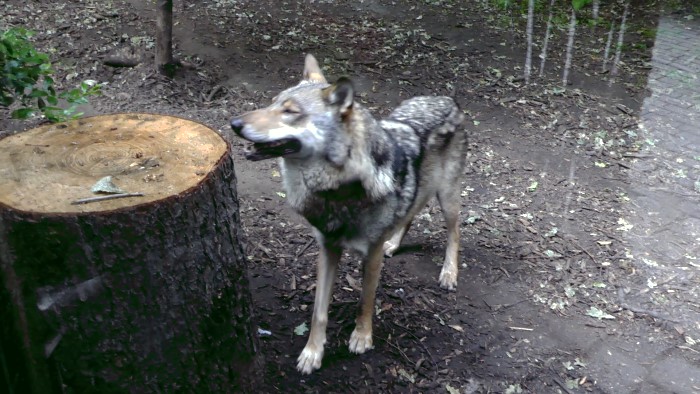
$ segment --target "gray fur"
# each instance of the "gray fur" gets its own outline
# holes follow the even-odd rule
[[[349,80],[342,79],[335,85],[328,85],[315,59],[307,55],[304,74],[308,79],[278,95],[270,106],[232,120],[232,128],[242,137],[255,143],[255,148],[267,154],[256,158],[277,155],[274,146],[296,140],[300,147],[294,152],[280,151],[280,165],[289,204],[312,225],[320,246],[318,284],[311,331],[307,345],[299,358],[298,369],[307,374],[321,366],[328,304],[336,265],[342,249],[351,248],[362,254],[364,271],[362,306],[350,343],[351,351],[361,353],[372,347],[371,328],[374,294],[381,264],[381,248],[388,256],[394,252],[414,216],[432,197],[437,195],[448,223],[448,248],[440,278],[441,286],[454,290],[457,277],[458,224],[460,187],[459,182],[465,164],[467,137],[463,127],[464,115],[452,98],[423,96],[406,100],[385,119],[378,121],[354,98],[354,90]]]

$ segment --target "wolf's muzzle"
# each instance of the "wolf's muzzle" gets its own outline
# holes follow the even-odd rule
[[[230,123],[231,127],[234,132],[240,136],[243,129],[245,125],[245,122],[240,118],[233,118]]]

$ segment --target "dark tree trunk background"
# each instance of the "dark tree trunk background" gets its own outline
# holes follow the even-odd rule
[[[98,211],[45,213],[13,208],[0,202],[0,393],[226,392],[246,390],[255,382],[257,341],[251,314],[251,301],[246,273],[246,262],[241,245],[234,165],[226,145],[208,173],[190,174],[198,181],[185,191],[166,198],[137,205],[142,199],[121,208]],[[183,130],[173,129],[173,135],[163,132],[163,143],[171,142],[172,146],[164,151],[185,162],[184,153],[206,144],[192,135],[184,139],[193,145],[180,146],[174,135],[183,135]],[[115,145],[125,139],[132,155],[134,144],[126,132],[118,135],[116,125],[106,132],[115,134]],[[39,141],[26,149],[36,154],[36,147],[42,146],[47,156],[51,156],[52,142]],[[148,174],[141,172],[122,175],[122,181],[147,179]],[[168,164],[164,157],[161,165],[151,171],[163,171],[168,176]],[[149,124],[148,114],[133,121],[138,125]],[[153,130],[146,132],[148,140],[159,140],[159,135]],[[99,122],[88,120],[83,126],[95,130]],[[52,125],[57,133],[70,133],[71,129]],[[8,150],[0,139],[0,160]],[[65,141],[79,140],[78,131]],[[116,123],[125,130],[139,128]],[[61,198],[60,193],[47,190],[48,194]],[[14,145],[20,150],[25,144],[21,140]],[[31,165],[43,168],[32,158]],[[13,156],[16,167],[23,164]],[[167,181],[155,186],[167,188]],[[4,190],[0,179],[0,198]],[[10,178],[0,170],[0,177]],[[67,147],[55,146],[58,152]]]
[[[155,55],[156,69],[163,74],[171,76],[174,72],[175,64],[172,51],[172,38],[173,0],[156,0],[156,15],[157,20],[156,27],[156,53]]]

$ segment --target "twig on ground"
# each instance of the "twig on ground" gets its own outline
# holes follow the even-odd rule
[[[562,390],[568,394],[573,394],[573,392],[567,388],[565,384],[558,379],[557,378],[553,378],[553,380],[556,384],[560,386]]]
[[[624,296],[624,292],[621,287],[618,291],[618,300],[621,307],[635,313],[644,314],[660,320],[662,320],[673,323],[679,323],[679,321],[663,315],[657,312],[630,305],[626,302]]]
[[[208,95],[205,99],[205,102],[211,102],[215,95],[220,91],[225,89],[224,87],[220,85],[217,85],[213,87]]]
[[[598,263],[594,256],[579,244],[579,243],[572,239],[568,240],[572,243],[590,257],[595,264],[599,264]]]
[[[296,254],[295,256],[295,260],[297,259],[313,244],[314,240],[312,237]]]

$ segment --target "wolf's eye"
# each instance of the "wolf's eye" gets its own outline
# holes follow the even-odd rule
[[[291,100],[286,100],[282,105],[282,111],[284,114],[288,114],[295,115],[299,114],[302,112],[300,107],[295,101]]]

